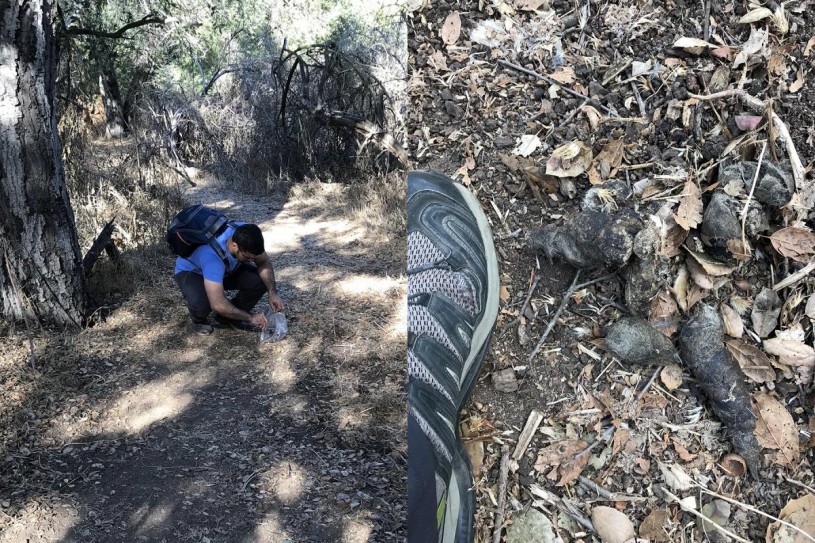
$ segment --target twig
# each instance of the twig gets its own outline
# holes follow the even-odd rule
[[[797,481],[788,477],[785,477],[786,481],[792,483],[801,487],[805,489],[811,493],[811,494],[815,495],[815,488],[813,488],[799,481]]]
[[[579,284],[574,287],[574,291],[576,291],[586,287],[594,284],[600,282],[613,278],[618,275],[616,271],[612,273],[608,274],[592,280],[584,282]]]
[[[605,500],[612,501],[635,501],[646,500],[647,498],[639,496],[634,496],[622,495],[615,493],[609,491],[585,476],[580,475],[578,479],[579,484],[585,488],[596,493],[599,496]]]
[[[512,458],[517,461],[522,457],[529,445],[543,418],[543,414],[536,410],[532,410],[519,437],[516,447],[512,455]]]
[[[708,41],[710,38],[710,22],[711,4],[711,0],[704,0],[704,9],[703,32],[703,40]]]
[[[538,273],[535,273],[534,279],[523,304],[519,312],[519,316],[515,318],[503,328],[502,332],[498,336],[498,340],[513,326],[518,322],[525,312],[526,308],[530,301],[535,289],[540,281],[540,277]]]
[[[637,88],[635,80],[631,82],[631,87],[634,93],[640,112],[643,117],[648,113],[646,109],[645,104]]]
[[[812,261],[800,270],[788,276],[784,279],[776,284],[772,288],[774,291],[778,291],[788,287],[807,277],[815,268],[815,261]]]
[[[698,511],[697,509],[686,506],[682,502],[678,497],[663,487],[660,490],[678,504],[682,510],[690,513],[702,519],[707,523],[711,524],[725,534],[742,543],[750,543],[749,541],[737,535],[718,524]]]
[[[805,531],[798,527],[785,521],[771,515],[763,512],[749,505],[709,490],[695,481],[693,481],[700,490],[701,492],[741,507],[751,512],[755,513],[782,524],[799,532],[808,539],[815,542],[815,538]],[[710,522],[710,518],[705,520]]]
[[[643,388],[638,394],[635,399],[634,404],[638,403],[646,392],[654,382],[660,372],[664,368],[661,366],[659,366],[652,375],[649,380]]]
[[[583,94],[569,88],[549,77],[528,69],[516,64],[500,59],[496,62],[510,68],[545,81],[553,85],[556,85],[569,94],[576,97],[591,101],[591,98]],[[619,114],[613,109],[598,103],[599,107],[614,117],[619,117]]]
[[[754,190],[757,183],[766,148],[766,142],[763,142],[754,177],[749,194],[741,214],[741,230],[743,250],[748,255],[750,254],[746,238],[746,223],[749,206],[753,198]]]
[[[580,270],[578,269],[575,274],[575,276],[568,290],[564,294],[563,298],[560,305],[552,317],[546,329],[528,358],[531,361],[537,353],[552,330],[559,316],[563,311],[568,303],[568,301],[575,290],[580,274]]]
[[[804,184],[805,170],[786,125],[776,112],[771,111],[770,116],[775,129],[785,145],[792,167],[796,189],[802,189]],[[745,105],[759,111],[767,110],[768,104],[750,95],[743,90],[737,89],[730,89],[713,94],[705,95],[688,94],[691,97],[703,101],[707,101],[737,96]]]
[[[506,498],[506,491],[509,467],[509,447],[505,444],[502,448],[502,454],[500,470],[498,507],[493,532],[493,543],[500,543],[502,530],[504,519],[504,513]]]
[[[595,441],[574,455],[574,456],[570,462],[572,462],[577,459],[589,453],[596,448],[599,444],[604,443],[606,439],[610,439],[613,435],[616,429],[617,428],[613,425],[603,430],[597,437]]]
[[[532,494],[543,499],[549,503],[554,505],[560,510],[586,529],[592,532],[596,532],[593,525],[590,520],[585,517],[570,503],[566,501],[536,484],[531,484],[529,489]]]

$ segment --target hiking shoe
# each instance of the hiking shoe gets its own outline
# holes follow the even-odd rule
[[[214,318],[215,322],[221,327],[225,328],[229,328],[234,330],[245,331],[254,331],[256,330],[255,326],[248,322],[244,321],[240,321],[223,317],[217,314]]]
[[[409,172],[408,177],[408,235],[407,252],[408,284],[408,439],[409,445],[408,534],[410,542],[471,542],[473,538],[473,517],[475,505],[470,462],[459,435],[460,411],[470,396],[484,360],[497,315],[499,287],[497,260],[489,225],[476,198],[465,188],[443,175],[432,172]],[[434,530],[428,533],[428,521]]]
[[[197,334],[202,335],[208,335],[212,334],[214,330],[213,326],[207,323],[198,323],[192,322],[190,326],[191,331]]]

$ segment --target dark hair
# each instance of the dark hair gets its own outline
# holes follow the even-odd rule
[[[259,227],[254,224],[244,224],[236,228],[232,236],[232,241],[237,244],[238,248],[243,252],[255,255],[259,255],[265,252],[263,235]]]

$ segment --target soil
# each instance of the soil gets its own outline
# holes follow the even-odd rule
[[[80,332],[33,332],[33,360],[24,330],[6,330],[0,349],[3,443],[0,470],[0,542],[148,541],[153,542],[334,542],[403,541],[405,536],[406,468],[404,369],[406,334],[404,239],[367,225],[344,185],[312,182],[262,198],[240,193],[201,177],[183,198],[218,208],[234,219],[255,222],[262,227],[287,309],[289,336],[276,344],[260,344],[257,333],[219,329],[206,338],[188,332],[186,308],[172,277],[173,257],[162,247],[130,259],[135,286],[102,322]]]
[[[468,186],[477,195],[492,225],[501,276],[501,307],[490,354],[461,425],[474,461],[478,502],[476,542],[493,541],[502,445],[513,447],[532,410],[543,413],[543,421],[525,455],[509,466],[508,523],[530,504],[548,514],[565,542],[592,538],[573,518],[590,518],[593,504],[616,505],[640,530],[648,516],[659,513],[664,529],[655,540],[703,540],[694,520],[658,490],[666,483],[657,463],[676,463],[710,489],[776,516],[788,501],[814,489],[812,440],[815,400],[811,371],[798,376],[776,363],[769,382],[748,384],[751,393],[767,392],[782,403],[800,442],[800,462],[784,464],[767,448],[760,478],[730,476],[717,464],[730,447],[727,436],[690,372],[679,370],[681,384],[671,388],[652,368],[624,365],[607,351],[603,339],[610,324],[638,309],[626,296],[626,286],[637,282],[614,269],[583,270],[579,287],[536,356],[528,358],[573,280],[576,269],[531,249],[529,235],[547,225],[564,225],[588,204],[583,197],[593,187],[586,172],[563,178],[545,174],[546,163],[557,147],[579,140],[597,156],[613,141],[623,141],[623,159],[603,187],[616,199],[614,206],[635,210],[645,219],[667,201],[677,204],[688,176],[700,185],[706,205],[717,182],[718,161],[758,160],[761,143],[742,145],[725,157],[726,144],[747,133],[736,126],[735,115],[756,115],[733,98],[695,103],[688,95],[712,92],[714,70],[731,65],[738,48],[725,60],[708,53],[694,54],[673,45],[681,37],[706,38],[715,45],[746,43],[752,26],[737,22],[750,8],[746,2],[656,2],[478,1],[426,2],[413,13],[409,28],[410,106],[407,130],[414,168],[440,170]],[[782,35],[766,22],[751,25],[771,32],[768,44],[748,68],[727,71],[722,88],[742,88],[760,100],[770,100],[791,133],[808,178],[799,195],[811,199],[815,145],[815,82],[810,72],[813,50],[803,56],[815,25],[815,5],[806,1],[788,5],[789,33]],[[710,288],[699,291],[700,300],[716,307],[743,299],[751,303],[760,291],[803,265],[780,257],[762,236],[755,241],[756,254]],[[645,315],[674,341],[689,315],[677,307],[672,287],[686,254],[682,251],[638,271],[661,294],[645,301]],[[570,455],[535,467],[539,451],[554,443],[594,444],[589,461],[576,472],[612,493],[628,495],[625,500],[610,500],[576,479]],[[815,289],[812,277],[806,277],[783,295],[788,312],[778,328],[801,326],[801,335],[812,345],[812,324],[803,314],[803,304]],[[769,519],[735,506],[728,528],[752,541],[763,540]],[[795,212],[768,210],[773,230],[786,226],[812,227],[811,202]],[[536,484],[573,503],[571,516],[529,492]],[[563,85],[590,98],[576,97],[532,75],[499,63],[506,61],[538,74],[563,78]],[[525,157],[513,151],[524,135],[537,136],[542,144]],[[645,181],[662,192],[649,201],[630,192]],[[752,331],[749,308],[743,315],[746,342],[761,348],[761,340]],[[766,153],[789,171],[788,158],[780,141]],[[631,77],[632,61],[652,63],[643,75]],[[506,368],[513,370],[519,389],[506,385]],[[659,301],[674,308],[660,322]],[[767,139],[766,124],[752,134],[758,141]],[[804,86],[795,85],[801,67]],[[701,504],[712,499],[696,492]],[[461,32],[455,33],[457,13]]]

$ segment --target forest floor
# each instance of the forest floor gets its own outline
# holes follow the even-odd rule
[[[760,6],[741,2],[616,2],[545,0],[449,0],[422,4],[409,21],[410,82],[408,136],[415,168],[440,170],[468,186],[479,198],[493,228],[501,276],[501,306],[491,351],[461,425],[473,462],[477,496],[476,541],[538,542],[595,540],[603,529],[617,528],[625,537],[603,539],[622,542],[635,534],[649,541],[698,541],[723,537],[709,523],[707,537],[696,517],[703,512],[746,541],[815,541],[798,532],[778,534],[778,524],[761,513],[782,518],[815,536],[811,512],[815,506],[815,391],[813,387],[815,300],[812,167],[815,162],[815,4],[810,0]],[[750,417],[733,417],[729,428],[712,410],[710,378],[725,374],[719,367],[705,378],[690,370],[688,356],[638,366],[613,353],[605,340],[610,327],[629,314],[642,318],[677,344],[688,320],[706,304],[714,308],[724,322],[727,341],[703,341],[701,350],[740,362],[746,393],[739,401],[754,408],[756,429],[735,428]],[[761,449],[759,470],[747,475],[729,439],[740,432],[755,435]],[[767,176],[745,174],[738,168],[757,163],[778,165],[781,201],[771,202],[759,194]],[[768,125],[769,105],[791,134],[791,147],[778,137],[779,123]],[[717,218],[728,217],[736,235],[719,235]],[[508,450],[506,485],[501,483],[502,448]],[[515,450],[529,420],[532,440]],[[558,228],[558,243],[535,231]],[[758,222],[743,233],[746,208]],[[621,220],[622,229],[607,228],[609,217]],[[698,97],[722,91],[730,94],[713,100]],[[721,174],[728,165],[736,165],[736,175]],[[727,393],[717,403],[727,410]],[[551,333],[535,348],[551,324]]]
[[[258,334],[221,329],[206,338],[187,332],[187,310],[172,276],[173,258],[163,247],[153,251],[154,260],[128,261],[138,285],[97,324],[78,333],[33,333],[33,360],[24,330],[10,331],[0,344],[0,393],[3,441],[0,469],[0,541],[5,542],[338,542],[403,541],[405,534],[406,474],[405,405],[406,280],[404,273],[404,235],[380,228],[356,206],[348,186],[310,182],[263,197],[239,194],[212,181],[197,179],[197,187],[186,190],[184,200],[212,205],[234,219],[256,222],[263,230],[289,320],[289,336],[276,344],[260,344]]]

